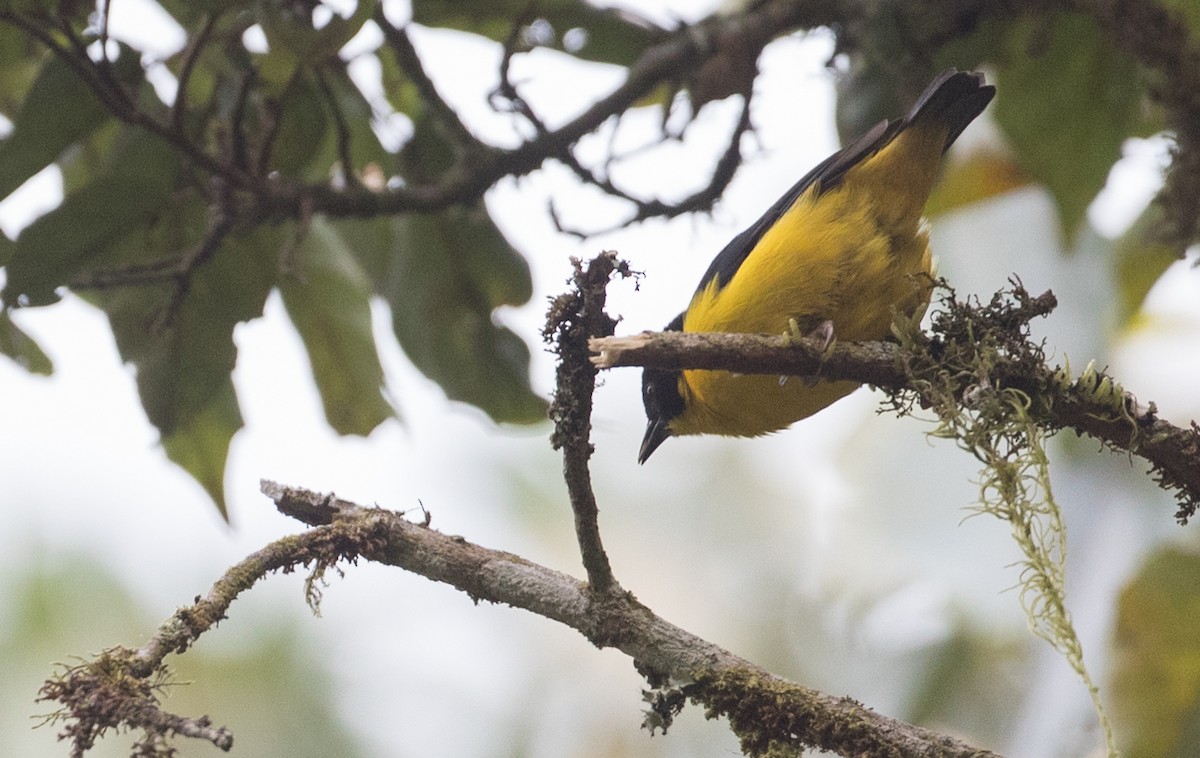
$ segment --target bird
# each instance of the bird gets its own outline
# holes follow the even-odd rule
[[[668,324],[665,331],[821,334],[827,346],[835,336],[843,340],[879,340],[888,337],[896,312],[919,318],[928,305],[932,291],[932,260],[924,208],[939,172],[942,155],[996,95],[981,73],[950,69],[934,78],[904,117],[879,123],[813,168],[783,195],[755,223],[733,238],[713,259],[685,310]],[[859,387],[858,383],[743,374],[726,371],[643,369],[642,392],[647,424],[637,461],[642,465],[668,437],[701,434],[753,437],[778,431],[827,407]]]

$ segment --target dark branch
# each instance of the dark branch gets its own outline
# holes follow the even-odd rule
[[[624,83],[560,128],[541,132],[514,149],[492,151],[476,158],[470,167],[457,167],[435,183],[403,187],[385,192],[373,192],[362,189],[340,192],[323,184],[273,188],[274,194],[263,200],[272,214],[294,216],[301,196],[311,195],[317,212],[335,216],[366,216],[410,211],[433,212],[455,204],[471,204],[500,178],[524,176],[540,167],[546,160],[560,157],[574,144],[613,116],[626,110],[665,81],[675,79],[681,71],[693,69],[716,52],[716,39],[741,29],[753,29],[757,35],[772,37],[792,29],[836,22],[839,3],[809,5],[783,0],[774,0],[741,14],[713,17],[672,34],[667,40],[648,48],[634,65],[630,66]]]
[[[492,149],[477,139],[460,119],[455,111],[441,96],[425,68],[406,31],[390,24],[380,5],[373,18],[383,32],[385,40],[400,66],[418,92],[424,104],[444,130],[446,135],[460,154],[475,154]]]
[[[556,298],[552,303],[543,335],[548,342],[552,341],[558,357],[555,397],[550,409],[550,417],[556,423],[550,444],[563,451],[563,467],[583,562],[591,588],[598,596],[619,589],[603,547],[598,524],[598,508],[592,488],[588,461],[593,451],[590,439],[592,400],[597,370],[588,360],[588,339],[594,337],[612,335],[616,322],[604,312],[607,284],[614,271],[628,276],[629,268],[612,253],[602,253],[585,265],[574,259],[573,290]]]
[[[218,17],[217,13],[205,14],[199,29],[194,35],[190,36],[188,46],[185,52],[177,83],[177,87],[175,100],[171,107],[170,129],[174,132],[182,135],[188,102],[187,91],[195,66],[201,54],[208,43]]]

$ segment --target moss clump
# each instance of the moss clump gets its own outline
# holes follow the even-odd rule
[[[1090,364],[1078,381],[1071,382],[1069,368],[1046,369],[1044,346],[1030,336],[1029,321],[1053,308],[1053,295],[1033,297],[1014,279],[1009,290],[998,292],[988,304],[961,300],[942,282],[944,293],[932,320],[933,339],[925,338],[908,322],[898,322],[894,332],[905,348],[904,368],[911,378],[910,387],[891,396],[894,409],[906,414],[916,405],[933,410],[939,423],[931,435],[952,440],[982,463],[977,514],[990,514],[1008,523],[1024,558],[1020,562],[1020,600],[1033,633],[1058,649],[1087,686],[1102,726],[1110,755],[1117,754],[1112,732],[1096,687],[1084,664],[1082,649],[1065,602],[1066,527],[1052,491],[1045,441],[1056,430],[1043,426],[1055,398],[1072,395],[1105,407],[1137,428],[1122,389]]]

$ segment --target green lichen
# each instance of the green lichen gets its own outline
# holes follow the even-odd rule
[[[949,288],[933,318],[933,339],[922,338],[901,325],[894,331],[904,347],[911,389],[896,394],[891,402],[903,413],[918,405],[933,410],[939,422],[931,435],[952,440],[982,463],[977,514],[989,514],[1008,523],[1023,557],[1019,564],[1019,596],[1032,632],[1061,653],[1087,686],[1104,733],[1109,756],[1118,755],[1111,728],[1096,686],[1084,664],[1082,648],[1065,601],[1066,526],[1052,490],[1045,441],[1051,432],[1037,422],[1049,416],[1047,406],[1065,391],[1105,404],[1137,426],[1128,411],[1123,389],[1090,365],[1077,382],[1071,382],[1069,367],[1047,372],[1043,346],[1030,338],[1028,324],[1034,299],[1015,280],[1011,290],[997,294],[989,304],[959,301]]]
[[[701,674],[684,689],[690,699],[704,706],[706,718],[727,717],[732,731],[738,736],[743,754],[757,758],[778,758],[799,756],[805,747],[836,749],[840,754],[886,756],[890,747],[881,740],[879,727],[866,718],[867,709],[847,699],[843,703],[857,707],[829,709],[826,695],[750,670],[735,669]]]

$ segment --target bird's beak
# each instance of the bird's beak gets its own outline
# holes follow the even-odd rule
[[[639,464],[643,464],[650,456],[671,434],[667,420],[661,419],[650,419],[640,449],[638,459]]]

